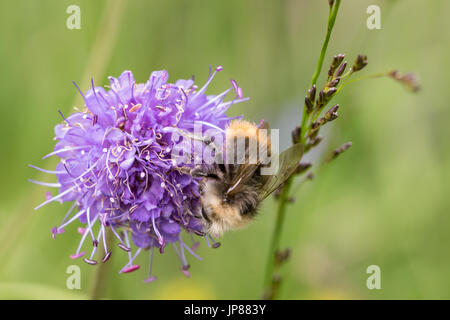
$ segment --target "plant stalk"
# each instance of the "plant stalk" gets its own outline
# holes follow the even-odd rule
[[[279,292],[279,277],[275,278],[275,272],[277,268],[277,252],[279,250],[283,224],[285,217],[286,206],[288,202],[290,190],[292,185],[292,175],[284,184],[281,194],[278,200],[278,206],[275,227],[272,237],[264,281],[264,297],[268,299],[276,299]],[[316,84],[322,69],[324,59],[335,22],[340,4],[341,0],[336,0],[330,9],[326,36],[324,41],[315,71],[312,77],[311,87]],[[305,143],[307,130],[306,125],[308,122],[310,116],[306,111],[306,105],[303,108],[303,115],[301,127],[300,143]]]
[[[280,240],[282,228],[285,216],[285,210],[288,198],[292,183],[292,179],[289,178],[285,183],[282,190],[278,203],[277,213],[275,227],[272,238],[270,247],[269,256],[267,262],[265,278],[265,291],[264,296],[271,299],[276,299],[278,290],[274,290],[274,275],[276,260],[277,251],[279,247]]]
[[[336,2],[330,8],[326,36],[323,43],[321,51],[315,71],[312,77],[311,84],[310,88],[317,83],[317,80],[321,72],[325,55],[327,50],[328,45],[337,15],[340,4],[340,0],[336,0]],[[303,108],[303,113],[301,127],[301,143],[305,142],[307,131],[307,124],[310,117],[306,111],[307,109],[305,104]]]

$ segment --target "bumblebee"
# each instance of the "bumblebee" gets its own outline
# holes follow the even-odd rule
[[[272,157],[270,152],[271,144],[270,136],[263,134],[262,129],[269,129],[266,123],[258,125],[242,120],[233,120],[225,130],[225,146],[226,152],[223,163],[214,163],[210,165],[203,165],[193,168],[190,172],[191,176],[201,177],[200,187],[201,201],[201,209],[198,215],[206,232],[215,237],[220,237],[228,230],[244,227],[252,221],[257,214],[261,202],[287,180],[299,163],[303,154],[303,147],[300,143],[294,145],[277,156]],[[278,168],[274,173],[269,175],[263,174],[264,169],[268,169],[272,162],[277,160]],[[228,151],[239,149],[239,141],[245,141],[243,156],[234,156],[235,152]],[[257,150],[266,150],[265,156],[255,157],[251,154]],[[234,161],[229,161],[232,156]]]

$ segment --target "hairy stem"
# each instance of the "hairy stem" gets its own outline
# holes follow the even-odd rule
[[[266,268],[266,272],[264,280],[264,297],[268,299],[276,299],[279,292],[279,283],[280,279],[275,273],[277,267],[277,255],[280,245],[280,241],[287,203],[288,203],[290,190],[292,185],[292,175],[285,183],[278,201],[278,206],[275,227],[273,234]],[[318,78],[321,72],[325,55],[334,25],[340,4],[340,0],[336,0],[330,8],[326,37],[323,44],[316,68],[311,81],[311,87],[316,84]],[[300,143],[304,143],[306,139],[306,135],[307,131],[305,127],[310,116],[306,111],[306,105],[303,108],[303,115],[301,128]]]

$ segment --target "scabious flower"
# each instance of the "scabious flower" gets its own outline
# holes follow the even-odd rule
[[[44,157],[57,156],[61,159],[53,172],[33,166],[37,170],[56,175],[58,183],[32,182],[46,186],[60,188],[56,197],[47,192],[47,200],[34,209],[55,201],[73,203],[60,225],[52,229],[53,237],[64,232],[64,228],[78,219],[85,226],[77,228],[82,237],[78,247],[71,259],[84,257],[84,261],[92,265],[97,264],[96,255],[99,244],[103,242],[104,252],[102,261],[106,262],[112,254],[105,241],[107,230],[111,230],[119,247],[128,253],[128,262],[120,272],[127,273],[140,268],[134,261],[142,250],[149,250],[150,260],[148,283],[154,280],[151,270],[154,247],[163,253],[166,245],[171,243],[180,259],[182,271],[189,277],[186,252],[198,258],[194,251],[198,243],[194,239],[193,234],[203,236],[210,246],[218,246],[211,237],[203,232],[201,225],[192,213],[197,209],[199,204],[198,181],[180,169],[180,165],[170,155],[177,141],[173,138],[179,130],[192,131],[195,122],[222,133],[230,119],[225,113],[231,104],[243,101],[241,88],[232,79],[230,88],[218,95],[205,96],[205,91],[217,72],[223,69],[219,65],[209,77],[205,85],[199,90],[192,80],[178,80],[174,84],[168,83],[168,73],[164,71],[154,71],[147,82],[142,84],[136,83],[130,70],[123,72],[118,78],[110,77],[107,89],[94,86],[84,94],[77,88],[84,99],[86,108],[65,118],[61,113],[64,122],[55,127],[55,150]],[[183,229],[189,234],[194,243],[191,247],[180,237]],[[224,98],[233,89],[237,97],[225,103]],[[88,247],[92,250],[88,256],[84,250]],[[132,242],[136,250],[132,254]]]

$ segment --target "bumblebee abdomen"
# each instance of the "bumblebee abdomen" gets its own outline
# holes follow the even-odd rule
[[[243,186],[239,193],[235,194],[232,198],[228,200],[231,205],[238,207],[241,215],[244,216],[252,217],[256,215],[259,204],[258,190],[257,186],[257,182],[254,182],[254,184],[250,184]]]

